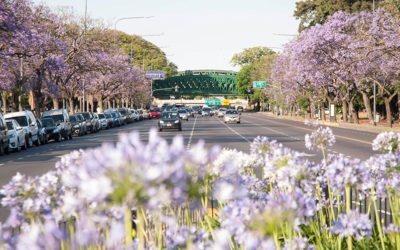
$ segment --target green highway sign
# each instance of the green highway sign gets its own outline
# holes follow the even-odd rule
[[[209,106],[214,106],[221,105],[221,101],[219,100],[205,100],[205,104]]]
[[[253,88],[257,88],[261,89],[266,88],[266,81],[253,81]]]

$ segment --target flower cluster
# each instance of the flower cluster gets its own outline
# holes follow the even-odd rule
[[[328,146],[333,146],[336,140],[331,128],[328,127],[318,126],[318,123],[312,125],[317,129],[310,134],[306,134],[305,139],[305,145],[307,149],[312,150],[323,150]],[[310,125],[310,123],[306,121],[306,125]]]
[[[390,153],[373,156],[365,162],[340,155],[330,155],[320,163],[309,162],[303,155],[265,137],[257,137],[250,146],[251,154],[215,147],[208,149],[201,140],[189,150],[185,147],[182,137],[176,137],[169,143],[152,130],[147,144],[140,141],[138,132],[121,135],[117,144],[104,144],[97,148],[72,152],[61,159],[56,165],[56,170],[39,177],[28,177],[18,174],[1,189],[2,198],[1,205],[10,209],[10,215],[6,222],[0,225],[0,245],[7,249],[45,248],[58,249],[62,248],[153,249],[159,248],[174,249],[306,249],[323,248],[322,242],[337,244],[336,238],[347,237],[347,244],[351,244],[353,238],[357,240],[379,238],[382,245],[395,246],[399,232],[398,217],[394,212],[398,211],[400,179],[400,153]],[[380,230],[372,231],[372,223],[369,219],[370,214],[360,214],[354,210],[350,210],[343,195],[350,187],[363,199],[367,200],[376,207],[377,198],[389,198],[394,224],[384,227],[379,217],[375,222]],[[386,140],[376,140],[377,147],[384,147]],[[348,213],[336,215],[337,211]]]
[[[350,236],[355,237],[356,240],[360,240],[366,237],[372,237],[372,223],[369,219],[367,214],[359,214],[355,209],[346,214],[340,214],[337,221],[334,222],[331,230],[333,234],[337,234],[344,238]]]
[[[389,152],[393,153],[399,151],[400,149],[400,134],[392,131],[388,132],[384,132],[379,134],[373,141],[372,145],[372,149],[376,151]]]

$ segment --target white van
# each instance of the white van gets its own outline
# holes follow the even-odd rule
[[[20,125],[20,126],[24,128],[26,132],[26,141],[28,145],[28,147],[32,147],[33,144],[39,146],[40,142],[38,134],[38,127],[35,116],[34,116],[32,112],[27,110],[25,111],[13,112],[5,114],[4,117],[6,120],[9,119],[15,119]]]

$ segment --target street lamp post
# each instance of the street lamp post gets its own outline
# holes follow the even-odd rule
[[[116,33],[117,23],[123,20],[134,19],[143,19],[152,18],[155,16],[137,16],[133,17],[125,17],[119,18],[114,21],[114,45],[116,41]]]

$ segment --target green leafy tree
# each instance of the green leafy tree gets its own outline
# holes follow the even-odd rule
[[[177,66],[173,63],[168,60],[164,52],[160,48],[153,44],[145,40],[141,37],[136,35],[130,35],[119,31],[118,35],[118,39],[124,52],[131,57],[131,64],[139,67],[143,70],[161,70],[165,71],[166,78],[177,74]]]

